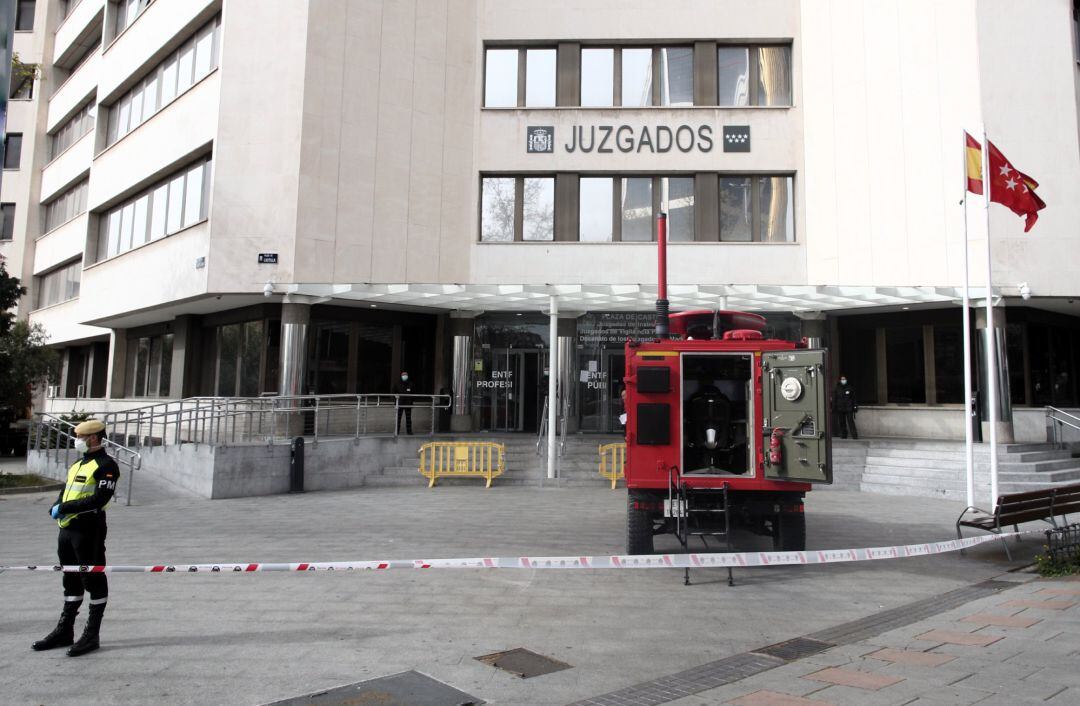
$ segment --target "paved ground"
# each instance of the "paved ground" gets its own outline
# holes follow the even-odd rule
[[[1080,692],[1059,692],[1078,683],[1068,664],[1080,646],[1077,611],[997,606],[1008,598],[1047,598],[1029,575],[1007,573],[1028,563],[1040,544],[1033,538],[1016,549],[1011,565],[995,542],[967,553],[850,565],[737,570],[735,587],[727,587],[723,570],[693,571],[694,586],[683,587],[679,571],[544,572],[523,570],[211,575],[115,575],[100,652],[75,660],[59,652],[33,653],[28,645],[52,628],[61,605],[60,578],[52,574],[0,573],[0,701],[14,703],[264,703],[414,669],[476,697],[497,704],[562,704],[610,693],[793,638],[813,634],[997,577],[1018,582],[1015,587],[896,630],[854,641],[678,702],[684,704],[718,703],[766,690],[835,703],[904,703],[924,694],[942,704],[978,696],[1016,703],[1014,681],[1037,697],[1075,703]],[[451,487],[375,489],[205,501],[150,482],[136,484],[136,504],[110,506],[109,563],[140,564],[216,561],[292,561],[479,556],[611,554],[623,552],[624,490]],[[949,538],[961,504],[924,498],[897,498],[842,491],[809,495],[807,506],[809,548],[838,548],[923,542]],[[53,564],[56,529],[45,513],[53,495],[0,495],[0,564]],[[572,665],[571,669],[524,680],[475,660],[477,656],[521,646]],[[807,675],[833,665],[906,680],[873,692],[819,680],[860,678],[832,672],[809,679]],[[937,667],[920,667],[864,656],[883,647],[953,655],[957,659]],[[931,628],[1006,637],[984,649],[916,639]],[[1030,616],[1042,621],[1026,628],[955,622],[972,613]],[[764,546],[750,537],[747,548]]]

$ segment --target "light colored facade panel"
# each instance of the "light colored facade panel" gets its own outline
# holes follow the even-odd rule
[[[214,233],[207,258],[208,286],[211,291],[238,291],[261,292],[266,281],[294,282],[295,251],[307,245],[297,241],[299,170],[305,73],[307,7],[302,3],[250,3],[240,6],[229,4],[224,9],[219,113],[214,155],[214,173],[211,213]],[[257,256],[261,252],[278,252],[279,265],[258,265]],[[252,119],[253,105],[260,118]]]
[[[832,0],[827,3],[804,3],[803,56],[807,210],[809,284],[957,286],[962,280],[962,129],[979,118],[972,3],[894,2],[869,4],[855,0]]]
[[[89,170],[93,156],[94,138],[92,131],[81,138],[43,168],[41,175],[40,202],[46,202],[72,184]]]
[[[220,81],[219,72],[215,71],[140,126],[98,155],[94,160],[88,202],[92,210],[110,202],[137,186],[146,185],[153,179],[166,176],[179,161],[212,143],[217,130]],[[99,114],[99,125],[105,116]]]
[[[527,0],[480,0],[478,12],[481,35],[484,39],[580,39],[601,40],[607,38],[652,40],[659,39],[692,39],[710,37],[739,39],[764,38],[779,39],[796,37],[798,32],[799,6],[797,0],[675,0],[659,4],[650,0],[615,0],[531,2]]]
[[[517,283],[524,284],[570,284],[591,283],[622,284],[655,283],[657,278],[656,245],[651,243],[623,243],[615,246],[593,243],[557,243],[553,244],[481,244],[473,250],[472,262],[473,282],[483,284]],[[669,245],[668,258],[669,280],[671,284],[743,283],[784,285],[805,281],[804,258],[800,246],[781,244],[770,245],[725,243],[721,244],[694,244],[674,243]]]
[[[106,45],[102,58],[98,98],[104,101],[110,101],[129,86],[135,78],[136,71],[164,56],[163,45],[186,29],[193,30],[221,7],[221,0],[159,0],[150,4],[126,30]],[[115,14],[115,10],[106,14],[106,23],[110,22]],[[111,31],[106,27],[106,37],[111,36]]]
[[[56,345],[81,341],[106,335],[109,330],[97,327],[84,325],[78,322],[91,318],[90,313],[79,298],[71,300],[33,311],[30,315],[31,323],[41,324],[45,329],[49,337],[48,341],[49,345]]]
[[[92,22],[104,11],[106,0],[82,0],[76,4],[55,31],[53,55],[58,58],[62,57],[70,51],[75,43],[84,33]]]
[[[35,244],[33,273],[38,274],[83,254],[86,244],[88,228],[89,215],[84,213],[38,238]]]
[[[203,222],[173,235],[144,245],[128,252],[86,268],[82,275],[80,300],[82,317],[80,321],[99,320],[170,303],[174,301],[197,296],[206,292],[207,269],[195,267],[195,259],[207,251],[209,236],[209,223]]]
[[[1075,266],[1062,267],[1065,261],[1072,266],[1080,249],[1080,168],[1075,86],[1077,67],[1071,35],[1071,6],[1064,0],[1016,5],[994,0],[979,3],[978,26],[985,118],[990,139],[1014,165],[1040,183],[1038,193],[1047,204],[1032,231],[1025,235],[1023,218],[1014,215],[1004,206],[993,204],[990,214],[993,240],[994,276],[1004,287],[1027,281],[1034,296],[1060,295],[1073,296],[1076,292]]]
[[[65,81],[50,98],[48,108],[48,130],[53,131],[86,103],[86,99],[95,92],[100,73],[99,66],[101,59],[100,51],[96,53],[90,58],[72,74]]]

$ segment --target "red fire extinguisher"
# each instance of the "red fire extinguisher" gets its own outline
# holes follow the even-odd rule
[[[774,428],[770,437],[769,445],[768,460],[771,465],[780,465],[782,460],[782,448],[781,443],[784,430],[780,428]]]

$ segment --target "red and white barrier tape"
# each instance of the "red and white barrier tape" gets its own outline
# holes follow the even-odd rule
[[[499,557],[296,563],[232,563],[137,566],[121,565],[91,566],[0,566],[0,571],[45,571],[79,573],[197,573],[246,572],[417,569],[594,569],[709,568],[773,566],[842,563],[927,556],[951,552],[1032,532],[1014,532],[921,544],[865,548],[775,552],[705,553],[636,555],[529,557]]]

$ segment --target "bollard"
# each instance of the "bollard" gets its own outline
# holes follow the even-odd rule
[[[290,485],[289,492],[293,493],[304,492],[304,448],[305,440],[303,436],[299,436],[294,438],[291,444],[290,463]]]

